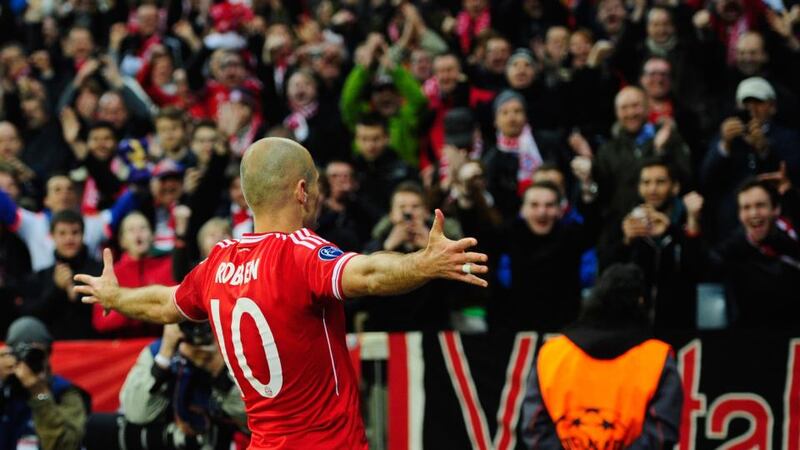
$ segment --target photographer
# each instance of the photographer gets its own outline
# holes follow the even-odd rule
[[[0,450],[12,450],[22,448],[39,448],[43,450],[79,450],[87,414],[88,396],[64,378],[51,373],[49,358],[51,350],[52,338],[43,323],[33,317],[22,317],[14,322],[9,328],[6,340],[6,346],[0,347],[0,441]]]
[[[216,346],[208,323],[185,322],[165,326],[162,337],[143,349],[135,365],[128,374],[120,394],[121,407],[124,413],[124,421],[118,422],[118,434],[128,450],[141,449],[228,449],[234,432],[238,429],[245,429],[246,416],[240,392],[229,376],[222,357]],[[143,441],[140,437],[143,433],[150,437]]]

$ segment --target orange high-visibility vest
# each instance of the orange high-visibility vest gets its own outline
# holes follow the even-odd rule
[[[647,407],[655,393],[668,355],[671,350],[668,344],[654,339],[648,340],[630,349],[615,359],[604,360],[592,358],[565,336],[559,336],[548,341],[540,351],[536,367],[542,400],[554,424],[558,435],[565,450],[602,449],[612,450],[625,448],[640,436],[645,418]]]

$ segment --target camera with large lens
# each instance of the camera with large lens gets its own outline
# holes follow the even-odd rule
[[[25,343],[16,345],[12,349],[12,353],[18,362],[24,362],[30,369],[33,373],[38,374],[42,373],[45,368],[46,352],[41,348],[37,346]]]
[[[179,327],[184,336],[183,341],[194,346],[204,347],[214,344],[214,339],[209,322],[201,322],[203,323],[185,321],[180,323]]]

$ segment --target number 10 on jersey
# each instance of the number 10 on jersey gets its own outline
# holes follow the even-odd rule
[[[231,326],[229,330],[224,329],[220,314],[220,299],[211,299],[210,304],[214,329],[224,361],[241,392],[243,392],[239,378],[235,376],[232,363],[227,353],[226,344],[229,338],[232,343],[237,363],[245,379],[255,391],[264,397],[273,398],[279,394],[283,384],[282,368],[278,350],[270,327],[263,313],[252,299],[245,297],[236,299],[229,322]],[[241,321],[244,314],[248,315],[254,320],[266,358],[269,371],[269,383],[263,384],[253,373],[245,357],[241,333]],[[259,374],[262,379],[268,374]],[[229,331],[226,336],[225,331]]]

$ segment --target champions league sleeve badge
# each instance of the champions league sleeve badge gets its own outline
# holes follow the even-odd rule
[[[318,256],[320,260],[327,261],[332,261],[336,259],[344,253],[338,248],[330,245],[322,247],[318,250]]]

